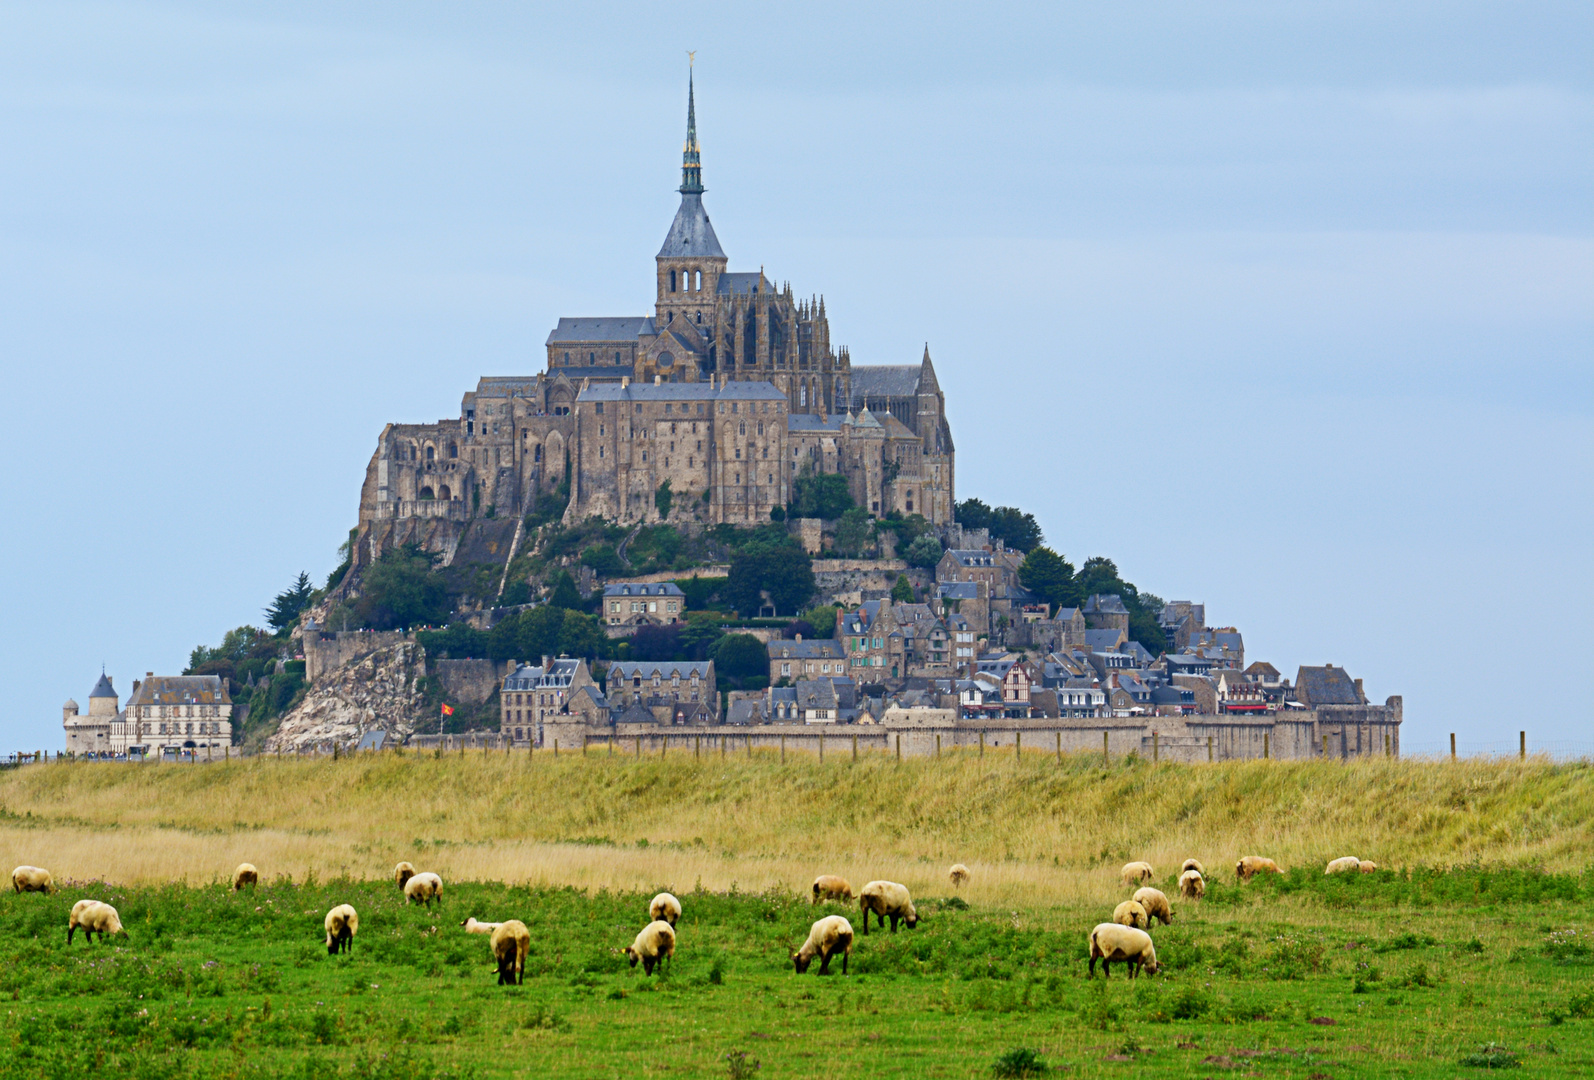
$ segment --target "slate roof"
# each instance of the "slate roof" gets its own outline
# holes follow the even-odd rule
[[[794,413],[787,416],[788,432],[823,432],[839,434],[844,417],[839,414],[820,415],[801,413]]]
[[[223,681],[218,675],[199,676],[151,676],[142,681],[127,702],[127,706],[190,704],[230,704],[231,700]]]
[[[680,597],[685,595],[680,587],[672,582],[655,583],[619,582],[609,584],[604,587],[604,596],[661,596]]]
[[[786,400],[786,396],[769,382],[738,381],[729,383],[717,389],[710,383],[633,383],[624,387],[615,382],[588,386],[579,393],[577,400],[582,402],[605,401],[649,401]]]
[[[755,286],[759,284],[761,277],[760,272],[728,272],[720,275],[716,285],[716,293],[722,295],[749,295]]]
[[[502,689],[506,691],[526,691],[540,689],[569,687],[582,662],[578,659],[560,658],[550,662],[546,670],[540,666],[522,664],[511,674],[505,678]]]
[[[758,699],[740,699],[730,703],[727,718],[727,724],[746,725],[764,722],[765,718],[764,702]]]
[[[919,388],[921,365],[854,365],[851,369],[851,389],[854,408],[863,405],[868,398],[916,396]]]
[[[946,582],[938,585],[937,595],[943,599],[954,600],[971,600],[978,599],[978,582]]]
[[[610,680],[612,684],[616,676],[624,680],[630,681],[640,674],[644,681],[650,681],[656,673],[663,680],[668,680],[678,674],[683,679],[689,679],[695,675],[706,680],[710,661],[678,662],[633,662],[619,661],[610,666]]]
[[[1129,614],[1126,608],[1117,594],[1101,595],[1093,594],[1086,600],[1083,610],[1085,615],[1100,614]]]
[[[693,257],[726,258],[725,254],[718,241],[699,193],[683,193],[681,203],[657,257]]]
[[[653,332],[653,323],[650,316],[633,317],[562,317],[546,339],[546,345],[569,343],[581,344],[592,343],[618,343],[635,344],[640,334]]]
[[[783,639],[776,639],[766,643],[767,653],[771,659],[842,659],[845,655],[842,643],[833,639],[818,639],[798,641]]]
[[[1297,698],[1313,707],[1324,705],[1351,705],[1362,704],[1354,682],[1345,670],[1331,665],[1319,667],[1302,666],[1298,670],[1295,692]]]
[[[837,698],[834,687],[828,679],[798,680],[795,686],[796,696],[799,707],[805,709],[834,709],[838,707]]]
[[[982,549],[948,549],[947,554],[951,554],[961,566],[991,566],[996,565],[993,553]]]
[[[1116,651],[1120,643],[1122,632],[1116,629],[1088,629],[1084,632],[1086,645],[1093,652],[1099,652]]]
[[[868,428],[881,428],[880,424],[868,410],[864,409],[855,417],[849,416],[847,421],[857,427]]]
[[[90,699],[107,697],[115,699],[119,696],[114,689],[108,676],[102,673],[90,694]]]
[[[657,719],[652,712],[643,706],[640,702],[633,700],[631,704],[621,711],[614,722],[618,724],[657,723]]]
[[[554,365],[550,369],[550,376],[563,375],[573,382],[579,383],[583,379],[609,380],[618,383],[621,378],[634,378],[635,372],[634,366],[629,364],[590,365],[575,366]]]

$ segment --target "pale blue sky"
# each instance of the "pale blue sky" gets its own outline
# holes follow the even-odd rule
[[[178,672],[192,647],[249,620],[302,568],[322,578],[356,515],[358,487],[382,423],[450,417],[478,375],[538,371],[541,342],[559,315],[643,314],[651,301],[652,260],[677,203],[687,48],[696,49],[706,200],[733,269],[758,269],[826,298],[834,338],[859,363],[911,363],[930,342],[959,448],[959,493],[1033,509],[1052,544],[1075,560],[1106,553],[1144,590],[1206,603],[1211,623],[1241,627],[1251,659],[1346,665],[1374,697],[1405,695],[1408,745],[1515,743],[1515,733],[1594,746],[1587,631],[1594,590],[1594,15],[1587,4],[1171,4],[956,6],[587,5],[548,17],[511,4],[53,4],[0,3],[0,347],[16,456],[3,477],[0,751],[60,746],[59,703],[84,701],[103,661],[123,693],[142,671]]]

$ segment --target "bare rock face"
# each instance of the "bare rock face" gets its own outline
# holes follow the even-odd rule
[[[335,745],[345,750],[353,749],[368,731],[386,730],[391,738],[403,742],[428,713],[417,683],[425,674],[425,653],[423,647],[411,641],[385,647],[330,672],[314,686],[302,702],[283,717],[277,732],[266,740],[265,749],[270,752],[317,748],[325,750]]]

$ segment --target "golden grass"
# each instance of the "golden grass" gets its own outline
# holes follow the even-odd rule
[[[60,878],[138,882],[226,880],[238,861],[254,862],[264,875],[385,877],[401,857],[455,880],[492,880],[614,889],[805,889],[817,872],[841,873],[858,886],[872,878],[898,879],[920,894],[948,894],[947,867],[961,861],[973,871],[962,895],[983,904],[1095,902],[1118,896],[1118,868],[1129,859],[1147,859],[1165,879],[1186,856],[1201,858],[1211,874],[1230,874],[1239,855],[1264,854],[1290,868],[1351,853],[1393,867],[1484,862],[1580,871],[1591,863],[1594,765],[1541,760],[1291,762],[1161,765],[1034,754],[955,754],[939,760],[817,760],[795,753],[784,766],[772,755],[649,758],[473,754],[389,754],[332,760],[255,759],[206,765],[67,764],[29,767],[0,774],[0,858],[46,866]]]

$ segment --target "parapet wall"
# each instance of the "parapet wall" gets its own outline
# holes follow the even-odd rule
[[[413,641],[413,635],[402,631],[377,631],[360,630],[339,632],[323,631],[309,631],[302,637],[306,663],[306,677],[313,685],[325,675],[351,662],[393,645]]]

